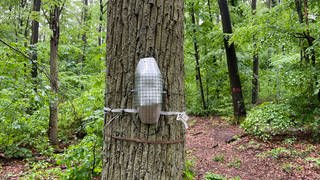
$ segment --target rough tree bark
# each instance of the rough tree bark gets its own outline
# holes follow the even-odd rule
[[[52,96],[50,100],[50,104],[49,111],[50,109],[49,125],[48,134],[49,140],[51,145],[57,145],[58,143],[58,89],[59,91],[58,82],[58,48],[60,33],[60,27],[59,23],[60,19],[60,15],[63,8],[63,7],[64,6],[60,7],[56,5],[50,10],[50,17],[48,18],[49,22],[50,30],[51,28],[52,32],[50,39],[50,80],[51,94]]]
[[[256,104],[258,99],[259,87],[259,58],[257,50],[256,38],[254,34],[253,36],[253,48],[254,46],[253,55],[253,71],[252,88],[252,104]],[[256,5],[257,1],[256,0],[252,0],[251,4],[252,14],[255,15],[256,13]]]
[[[197,37],[196,35],[197,31],[198,24],[196,22],[195,18],[195,14],[194,3],[191,3],[191,17],[193,28],[193,39],[194,51],[195,51],[194,55],[196,63],[196,80],[198,81],[200,92],[203,108],[206,112],[207,108],[206,101],[204,95],[204,90],[202,80],[200,65],[199,63],[200,57],[198,46]]]
[[[39,35],[39,23],[36,19],[32,20],[32,33],[30,42],[31,48],[31,52],[32,52],[31,56],[32,60],[31,62],[32,64],[31,75],[34,88],[35,91],[37,91],[37,79],[38,73],[37,54],[37,49],[36,44],[38,43]],[[41,0],[34,0],[33,3],[33,11],[37,12],[38,13],[40,12],[40,8]]]
[[[109,0],[108,4],[107,51],[107,56],[106,61],[108,69],[106,79],[106,97],[105,106],[112,108],[134,108],[132,91],[130,90],[134,89],[134,74],[135,68],[140,58],[153,56],[157,61],[163,76],[166,93],[162,107],[162,111],[184,111],[184,85],[183,44],[183,25],[184,15],[183,10],[184,4],[183,0],[152,0],[148,1],[130,0]],[[120,179],[182,179],[182,173],[184,165],[184,152],[185,130],[183,124],[170,116],[161,116],[157,125],[146,125],[141,123],[136,114],[128,114],[124,113],[119,116],[116,114],[106,114],[105,118],[104,135],[103,166],[102,179],[109,179],[109,180]]]
[[[232,29],[229,11],[228,7],[227,0],[218,0],[219,7],[222,21],[223,32],[226,34],[224,38],[224,44],[226,51],[227,60],[229,75],[233,104],[234,113],[235,117],[239,117],[247,115],[246,114],[245,106],[242,92],[241,83],[238,70],[237,59],[235,51],[235,48],[233,43],[229,44],[229,37],[232,33]]]

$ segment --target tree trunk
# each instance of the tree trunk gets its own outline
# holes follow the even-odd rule
[[[39,22],[36,20],[32,20],[32,32],[30,44],[31,44],[31,49],[32,55],[31,53],[32,63],[31,76],[33,80],[32,80],[35,92],[36,90],[37,92],[37,80],[38,72],[37,55],[37,49],[36,44],[38,43],[39,35]],[[40,12],[40,8],[41,0],[34,0],[33,3],[33,11],[34,11],[38,13]]]
[[[303,23],[303,19],[302,4],[302,0],[295,0],[295,4],[297,13],[299,18],[299,22],[302,23]]]
[[[218,0],[219,7],[222,21],[223,31],[226,34],[224,38],[224,44],[226,51],[227,60],[229,75],[233,104],[234,113],[235,117],[239,117],[247,115],[246,114],[245,106],[241,87],[241,83],[238,70],[237,59],[234,45],[232,42],[229,46],[229,37],[232,33],[232,29],[229,11],[227,1],[225,0]]]
[[[82,38],[83,47],[82,54],[80,58],[80,62],[82,63],[81,67],[83,67],[83,63],[85,62],[86,56],[87,40],[87,35],[86,33],[88,29],[87,27],[88,11],[88,0],[83,0],[83,18],[82,16],[83,30]]]
[[[253,48],[254,48],[253,53],[253,71],[252,88],[252,104],[256,104],[258,99],[259,87],[259,58],[257,50],[256,39],[255,35],[253,35],[253,43],[254,41]],[[256,0],[252,0],[251,6],[252,10],[252,14],[255,15],[256,11]]]
[[[193,28],[193,41],[195,53],[194,53],[196,64],[196,80],[198,81],[200,92],[203,108],[206,112],[207,108],[207,107],[204,95],[203,85],[202,81],[200,65],[199,62],[200,58],[198,46],[196,32],[197,34],[197,30],[196,29],[198,25],[196,22],[195,17],[194,3],[191,3],[191,16]]]
[[[305,21],[307,28],[305,34],[304,32],[307,41],[308,43],[308,48],[313,46],[313,41],[316,39],[314,38],[310,35],[309,26],[309,15],[308,0],[304,0],[304,11]],[[314,66],[315,66],[316,58],[314,48],[311,48],[311,53],[309,54],[307,54],[309,60],[309,57],[311,57],[311,61]],[[306,52],[305,53],[306,55]]]
[[[101,46],[102,44],[102,39],[101,35],[102,31],[102,25],[104,13],[104,9],[103,0],[99,0],[100,13],[99,16],[99,20],[98,35],[99,33],[98,38],[98,45]]]
[[[52,30],[52,34],[50,40],[50,84],[52,96],[50,100],[50,108],[49,128],[48,132],[49,140],[52,145],[57,145],[58,143],[58,138],[57,140],[58,134],[58,86],[58,59],[57,61],[58,55],[58,48],[60,32],[60,28],[59,23],[60,13],[61,9],[59,7],[55,6],[53,10],[51,10],[50,17],[50,29]]]
[[[300,24],[304,23],[303,22],[303,18],[302,5],[302,0],[295,0],[295,5],[299,20]],[[299,39],[300,53],[300,61],[303,62],[305,51],[303,47],[301,47],[302,45],[302,41],[303,43],[302,39]]]
[[[157,61],[164,80],[164,86],[167,92],[163,97],[162,111],[184,111],[184,90],[183,37],[184,32],[183,29],[184,18],[183,7],[183,0],[172,0],[168,1],[162,0],[138,1],[114,0],[109,0],[108,10],[107,47],[107,54],[106,61],[108,69],[106,79],[106,97],[105,106],[112,108],[134,108],[132,91],[130,90],[134,89],[135,68],[140,58],[153,56]],[[111,180],[118,179],[182,179],[182,173],[184,165],[184,153],[185,131],[183,124],[171,116],[161,116],[159,122],[154,125],[147,125],[142,123],[136,114],[125,114],[106,114],[105,119],[104,135],[103,168],[102,179],[107,179]]]

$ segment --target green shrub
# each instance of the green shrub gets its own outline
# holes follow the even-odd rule
[[[205,180],[226,180],[228,179],[224,176],[219,174],[210,173],[207,173],[205,176]]]
[[[305,159],[306,161],[311,162],[312,162],[314,166],[316,169],[320,169],[320,158],[310,157],[309,157]]]
[[[277,159],[281,157],[291,157],[292,153],[289,149],[282,147],[277,147],[279,148],[272,149],[268,151],[266,151],[262,153],[261,153],[257,155],[264,158],[267,157],[271,157],[275,159]]]
[[[237,159],[235,159],[228,163],[228,167],[233,167],[237,169],[239,169],[240,168],[242,163],[241,160],[236,158]]]
[[[183,172],[183,179],[186,180],[191,180],[195,179],[194,166],[194,161],[192,160],[186,160],[185,164],[185,168]]]
[[[294,121],[292,117],[293,113],[290,106],[286,104],[282,103],[278,104],[274,103],[265,103],[261,105],[252,109],[248,114],[247,118],[242,122],[241,126],[247,133],[266,139],[270,138],[272,136],[284,133],[290,128],[294,127]]]
[[[31,108],[30,104],[32,103],[29,99],[25,98],[15,99],[11,100],[5,98],[10,98],[10,94],[15,92],[6,93],[8,92],[5,90],[1,90],[0,94],[3,98],[0,103],[0,152],[4,153],[6,157],[10,158],[31,157],[32,155],[32,150],[35,150],[39,152],[44,151],[49,148],[46,132],[48,122],[46,118],[48,114],[47,110],[47,106],[45,105],[38,110],[34,110],[32,113],[28,112]],[[6,96],[2,96],[2,93],[6,94]]]
[[[218,155],[217,155],[213,157],[213,161],[218,162],[224,162],[225,160],[225,159],[224,155],[220,154]]]
[[[61,178],[63,173],[60,167],[53,167],[55,166],[51,163],[43,160],[36,162],[28,162],[27,165],[30,169],[27,172],[23,173],[22,177],[19,178],[23,180],[38,179],[59,179],[60,176]]]
[[[97,136],[92,134],[87,136],[78,144],[70,146],[67,151],[63,154],[57,155],[56,160],[57,158],[57,164],[60,165],[66,166],[66,170],[63,174],[63,178],[70,179],[89,179],[96,176],[101,174],[102,170],[102,159],[101,155],[102,149],[102,139]]]

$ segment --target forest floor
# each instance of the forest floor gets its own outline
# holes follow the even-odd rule
[[[0,155],[0,180],[13,180],[18,179],[21,174],[26,170],[27,170],[26,163],[24,160],[20,159],[6,159],[1,153]]]
[[[187,159],[193,165],[192,170],[195,173],[196,179],[204,179],[207,173],[223,175],[223,176],[229,178],[254,179],[264,180],[279,179],[320,179],[320,144],[310,142],[308,137],[300,138],[295,138],[289,137],[283,138],[269,142],[265,142],[251,136],[245,135],[238,125],[231,125],[216,115],[215,117],[191,117],[189,121],[190,128],[187,131],[186,139]],[[26,161],[22,159],[6,159],[0,153],[0,180],[16,180],[21,175],[29,169]]]
[[[189,122],[190,126],[187,132],[187,140],[186,144],[187,150],[187,160],[194,163],[193,171],[196,175],[196,179],[203,179],[207,173],[223,175],[225,177],[232,178],[268,180],[275,179],[320,179],[320,147],[319,143],[312,143],[306,139],[312,139],[307,137],[295,138],[289,137],[283,138],[269,142],[265,142],[250,136],[245,135],[238,125],[231,125],[219,117],[201,118],[193,116]]]

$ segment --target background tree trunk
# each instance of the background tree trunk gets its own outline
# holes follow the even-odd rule
[[[210,0],[207,0],[208,8],[210,20],[211,23],[213,23],[213,20],[212,9]]]
[[[253,51],[253,71],[252,88],[252,104],[256,104],[258,99],[259,89],[259,58],[257,50],[256,38],[254,34],[253,36],[253,46],[254,50]],[[256,13],[256,5],[257,1],[256,0],[252,0],[251,5],[252,10],[252,14],[255,15]]]
[[[299,22],[302,23],[303,23],[303,19],[302,4],[302,0],[295,0],[295,4],[297,13],[299,18]]]
[[[86,56],[87,42],[87,33],[86,33],[88,29],[87,25],[88,15],[88,0],[83,0],[83,6],[82,19],[83,33],[81,38],[82,40],[83,46],[82,53],[80,57],[80,62],[82,63],[81,67],[83,67],[83,63],[85,62]]]
[[[50,84],[52,96],[50,102],[50,110],[49,127],[48,134],[51,145],[57,145],[58,143],[58,138],[57,140],[58,134],[58,86],[58,59],[57,61],[58,55],[58,48],[60,33],[60,28],[59,24],[61,9],[57,6],[56,6],[51,10],[50,15],[50,29],[52,30],[52,34],[50,40]]]
[[[103,28],[102,21],[103,23],[103,17],[105,13],[105,5],[103,4],[103,0],[99,0],[99,8],[100,10],[99,19],[98,34],[99,32],[98,39],[98,45],[101,46],[103,42],[102,36],[101,35]]]
[[[244,103],[242,91],[241,87],[241,83],[238,70],[237,59],[234,45],[232,42],[229,46],[229,37],[227,34],[224,38],[224,44],[226,51],[227,60],[229,75],[231,89],[233,102],[234,113],[235,117],[244,116],[246,115],[245,105]],[[223,31],[225,33],[231,35],[232,33],[232,29],[229,11],[227,1],[225,0],[218,0],[219,7],[222,21]]]
[[[198,23],[196,23],[195,16],[194,3],[191,3],[191,17],[193,28],[193,38],[194,52],[195,50],[194,55],[196,63],[196,81],[198,81],[200,92],[203,107],[203,111],[204,109],[206,112],[207,108],[206,101],[204,95],[204,90],[202,80],[201,71],[199,62],[200,58],[198,46],[197,37],[196,35],[197,31]]]
[[[33,78],[32,83],[33,81],[34,90],[37,91],[37,80],[38,72],[37,55],[37,49],[36,44],[38,43],[39,35],[39,22],[36,20],[32,20],[32,32],[30,44],[31,44],[31,49],[32,55],[31,53],[32,62],[31,77]],[[40,12],[40,8],[41,0],[34,0],[33,3],[33,11],[37,12],[38,13]]]
[[[304,13],[305,21],[307,28],[305,33],[304,34],[308,44],[308,48],[312,47],[313,45],[313,41],[316,39],[314,38],[310,35],[309,26],[309,13],[308,0],[304,0]],[[314,48],[311,48],[311,50],[310,54],[306,54],[306,50],[305,52],[305,56],[308,56],[308,60],[310,56],[311,60],[311,61],[314,66],[315,66],[316,58]]]
[[[106,80],[106,106],[113,108],[135,108],[133,102],[133,96],[130,90],[134,89],[134,76],[135,68],[140,58],[152,56],[156,59],[163,76],[166,93],[162,107],[162,111],[184,111],[184,91],[183,38],[183,22],[184,24],[183,0],[178,0],[168,1],[162,0],[140,1],[110,0],[108,7],[107,50],[107,64],[108,68]],[[161,116],[157,125],[146,125],[141,123],[136,114],[122,114],[120,117],[115,114],[106,114],[105,118],[104,137],[103,164],[103,170],[102,179],[182,179],[182,173],[184,165],[184,152],[185,130],[183,124],[175,119],[175,117]],[[149,142],[136,142],[127,138],[136,139]]]

